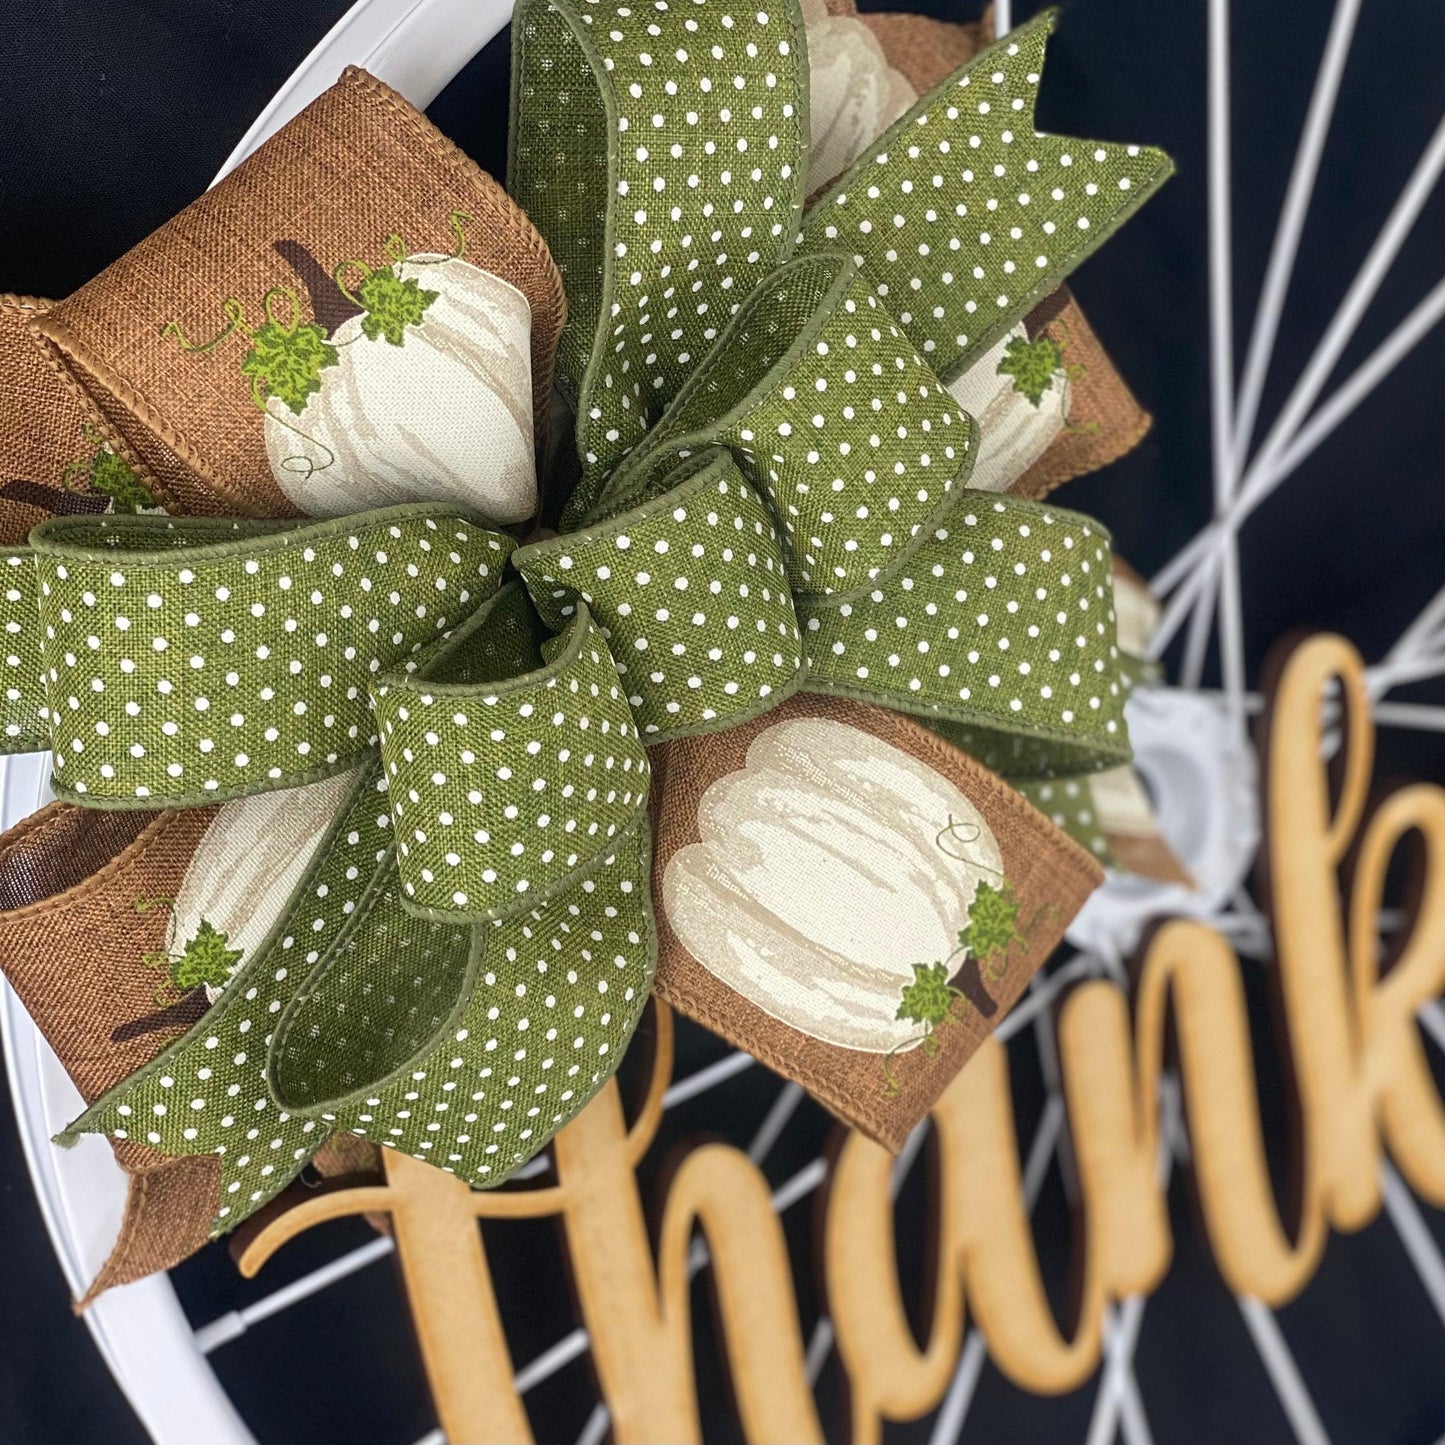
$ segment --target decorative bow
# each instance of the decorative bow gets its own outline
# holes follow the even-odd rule
[[[514,16],[511,190],[551,246],[572,305],[558,353],[559,385],[574,405],[581,474],[557,536],[519,547],[464,507],[424,502],[312,523],[99,516],[55,518],[8,555],[4,729],[13,746],[52,749],[57,794],[91,808],[177,808],[248,799],[233,825],[291,827],[304,868],[267,937],[236,963],[218,934],[189,962],[219,996],[196,1026],[85,1112],[71,1128],[146,1142],[167,1154],[220,1154],[224,1230],[279,1191],[334,1128],[402,1149],[486,1188],[509,1178],[610,1077],[639,1019],[657,954],[651,902],[648,745],[744,723],[805,688],[905,711],[1011,778],[1103,769],[1128,759],[1106,532],[1077,513],[968,487],[978,431],[946,389],[1157,188],[1170,168],[1159,151],[1037,135],[1032,115],[1051,16],[1026,24],[921,99],[808,206],[806,45],[796,4],[742,13],[716,0],[675,5],[523,0]],[[261,824],[265,795],[293,789],[284,822]]]

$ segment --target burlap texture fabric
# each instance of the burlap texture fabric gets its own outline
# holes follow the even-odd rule
[[[41,298],[0,294],[0,545],[22,545],[31,529],[54,514],[105,510],[110,501],[91,486],[93,463],[103,444],[99,422],[80,390],[38,343],[32,325],[54,305]]]
[[[1163,836],[1137,837],[1106,830],[1105,837],[1112,854],[1125,872],[1169,883],[1174,883],[1193,888],[1193,880]]]
[[[0,965],[87,1102],[154,1056],[182,1024],[114,1037],[153,1013],[157,975],[140,962],[166,931],[163,913],[137,914],[135,898],[174,890],[209,819],[209,812],[162,819],[156,815],[87,813],[56,802],[8,832],[0,849]],[[32,324],[55,304],[40,298],[0,295],[0,454],[6,459],[0,483],[0,545],[22,545],[31,529],[51,516],[110,510],[116,499],[93,485],[98,476],[116,474],[119,455],[115,440],[72,377],[38,341]],[[117,1159],[131,1175],[121,1227],[114,1249],[77,1308],[109,1289],[178,1263],[206,1241],[218,1201],[218,1172],[213,1160],[173,1160],[133,1141],[112,1141]]]
[[[172,322],[186,337],[208,338],[220,330],[231,297],[256,305],[280,279],[289,282],[315,322],[324,320],[298,258],[317,260],[323,276],[340,257],[380,265],[387,236],[401,236],[407,253],[451,250],[453,213],[465,208],[466,257],[520,288],[532,309],[532,381],[540,435],[563,305],[558,275],[536,233],[497,186],[386,87],[358,71],[349,74],[221,185],[72,297],[50,309],[34,302],[23,318],[50,348],[36,362],[52,389],[112,452],[136,471],[156,501],[175,513],[293,515],[267,464],[263,416],[238,373],[236,346],[185,350],[162,334]],[[657,750],[658,890],[668,859],[698,837],[697,804],[710,782],[739,767],[751,738],[793,715],[832,718],[884,739],[956,783],[988,818],[1026,915],[1050,910],[987,988],[993,1012],[973,1011],[939,1033],[936,1055],[915,1049],[894,1061],[898,1092],[885,1098],[878,1056],[809,1039],[737,995],[687,954],[661,914],[660,995],[811,1089],[838,1115],[895,1148],[1018,995],[1096,880],[1098,870],[1003,784],[921,727],[877,708],[810,696],[735,732]],[[88,1100],[154,1056],[184,1020],[155,1020],[157,974],[140,960],[164,941],[165,914],[136,912],[136,898],[173,894],[208,824],[204,812],[149,819],[86,814],[57,805],[0,843],[0,959]],[[1031,338],[1048,327],[1072,366],[1080,362],[1067,431],[1012,489],[1034,497],[1126,450],[1147,425],[1065,292],[1029,318]],[[217,1178],[213,1159],[161,1160],[152,1150],[126,1144],[121,1160],[137,1174],[118,1248],[91,1293],[174,1263],[204,1243],[215,1211]],[[974,28],[887,15],[868,19],[895,64],[922,90],[970,55],[979,42]],[[0,516],[19,538],[43,513],[31,499],[0,497],[16,509]],[[351,1153],[325,1167],[357,1164]]]
[[[542,404],[550,394],[553,357],[564,314],[561,280],[539,235],[502,189],[395,92],[362,71],[353,69],[216,186],[68,299],[37,318],[37,329],[128,447],[146,484],[181,513],[295,516],[267,461],[266,414],[239,368],[245,340],[206,346],[243,309],[251,333],[270,320],[285,328],[312,323],[332,334],[344,297],[334,278],[337,266],[348,265],[353,280],[396,258],[386,247],[393,236],[408,256],[457,254],[523,293],[531,309],[532,396]],[[545,404],[536,407],[538,436],[545,427]]]
[[[134,898],[175,889],[210,814],[165,820],[153,814],[94,814],[56,803],[12,829],[0,843],[0,964],[87,1102],[157,1053],[180,1025],[115,1037],[154,1010],[155,973],[139,962],[165,931],[164,915],[136,913]],[[0,454],[5,460],[0,485],[0,545],[22,545],[31,529],[51,516],[109,510],[117,500],[93,484],[120,474],[114,442],[76,384],[33,335],[32,323],[54,304],[40,298],[0,295]],[[132,1141],[112,1141],[118,1160],[131,1176],[121,1229],[113,1250],[79,1307],[104,1290],[174,1265],[204,1243],[218,1201],[218,1172],[212,1160],[172,1160]]]
[[[217,1200],[219,1168],[215,1158],[167,1159],[161,1167],[129,1178],[125,1211],[114,1248],[74,1310],[79,1314],[104,1291],[174,1267],[207,1242]]]
[[[1025,326],[1031,341],[1045,334],[1057,344],[1070,375],[1068,426],[1033,465],[1009,489],[1011,493],[1039,500],[1070,480],[1098,470],[1134,449],[1153,424],[1113,365],[1067,287],[1062,287],[1026,317]]]
[[[172,897],[215,809],[162,814],[91,812],[56,802],[10,830],[0,844],[0,967],[88,1103],[152,1058],[185,1024],[186,1018],[167,1019],[156,998],[160,975],[143,961],[147,953],[164,946],[168,919],[164,908],[148,907],[151,900]],[[214,1159],[170,1159],[136,1141],[112,1141],[119,1163],[132,1174],[123,1221],[114,1249],[81,1304],[87,1303],[103,1290],[175,1265],[205,1243],[218,1204],[219,1176]]]
[[[957,23],[941,21],[920,15],[898,12],[871,12],[858,17],[880,43],[890,64],[904,74],[917,92],[922,95],[939,83],[991,41],[993,35],[980,23]],[[829,3],[830,14],[848,14],[854,11]]]
[[[158,1019],[154,1028],[137,1027],[160,1011],[155,995],[164,977],[142,960],[166,945],[168,914],[154,903],[175,896],[188,863],[217,810],[203,809],[154,814],[88,811],[57,803],[44,808],[9,831],[0,844],[0,960],[7,977],[87,1101],[97,1097],[153,1057],[174,1026]]]
[[[325,321],[311,298],[324,299],[326,272],[315,256],[379,262],[392,235],[411,253],[455,250],[522,291],[530,308],[532,394],[545,403],[565,308],[558,275],[537,233],[499,187],[384,84],[351,70],[342,81],[217,187],[63,304],[20,296],[0,298],[0,440],[8,464],[0,485],[0,542],[22,543],[31,528],[51,515],[159,505],[177,514],[292,514],[267,465],[262,418],[237,372],[237,355],[185,353],[161,333],[168,321],[203,336],[215,330],[229,296],[261,296],[280,279],[308,302],[307,319]],[[142,959],[166,942],[166,909],[137,910],[137,900],[173,896],[215,810],[166,815],[89,814],[57,803],[10,832],[0,849],[0,963],[88,1102],[141,1066],[206,1009],[200,992],[157,1005],[158,972]],[[86,1297],[178,1262],[207,1240],[219,1199],[214,1160],[172,1160],[125,1140],[115,1146],[120,1163],[135,1174],[117,1247]],[[108,484],[131,479],[121,498],[94,484],[101,472]],[[545,428],[545,405],[537,406],[534,427]],[[322,1173],[338,1162],[323,1154]]]
[[[840,1119],[896,1151],[1057,945],[1068,922],[1103,876],[1097,864],[999,778],[912,720],[869,704],[800,693],[762,718],[719,734],[671,742],[652,750],[655,835],[653,886],[659,938],[659,960],[654,989],[668,1003],[804,1087]],[[839,1046],[794,1028],[738,991],[695,958],[679,937],[669,905],[667,871],[680,851],[703,840],[698,815],[710,786],[749,767],[749,748],[770,729],[801,719],[823,719],[872,736],[929,767],[964,794],[998,842],[1003,874],[1014,892],[1025,937],[992,968],[962,984],[970,1003],[933,1034],[937,1048],[916,1047],[892,1057],[888,1067],[896,1087],[890,1087],[881,1052]],[[827,881],[803,869],[789,885],[799,890],[821,890]],[[732,845],[745,855],[749,845],[739,838]],[[823,769],[829,760],[820,756],[812,760]]]

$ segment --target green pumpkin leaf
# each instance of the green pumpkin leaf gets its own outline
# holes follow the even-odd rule
[[[944,1022],[950,1011],[953,996],[949,988],[947,967],[942,962],[913,965],[914,980],[903,987],[895,1018],[920,1023],[930,1030]]]
[[[321,389],[320,371],[339,362],[339,352],[327,340],[323,328],[314,322],[299,324],[289,328],[268,320],[251,334],[251,348],[242,360],[241,371],[264,389],[265,395],[276,398],[297,414],[303,411],[310,396]]]
[[[420,324],[428,307],[438,298],[439,292],[422,288],[416,278],[402,279],[394,268],[385,268],[372,273],[358,288],[357,297],[367,310],[362,322],[362,331],[367,338],[374,341],[381,337],[394,346],[402,346],[406,326]]]
[[[1045,334],[1031,342],[1023,337],[1013,337],[1006,346],[1004,357],[996,368],[999,375],[1011,375],[1014,379],[1013,390],[1026,396],[1036,408],[1040,405],[1043,394],[1052,388],[1054,378],[1063,368],[1063,356],[1061,348]]]
[[[1011,886],[1005,882],[996,887],[987,883],[979,884],[969,911],[968,922],[958,935],[960,945],[980,963],[985,963],[1024,938],[1017,927],[1020,906]]]
[[[218,930],[208,921],[203,920],[194,936],[185,944],[181,955],[173,959],[171,965],[171,980],[179,987],[187,990],[203,985],[219,988],[227,984],[244,951],[227,948],[228,934]]]
[[[131,513],[158,506],[154,499],[129,465],[103,445],[95,453],[90,464],[89,475],[91,489],[112,498],[115,512]]]

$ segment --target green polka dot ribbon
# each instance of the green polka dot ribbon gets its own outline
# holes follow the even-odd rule
[[[584,607],[553,636],[517,582],[502,583],[512,543],[460,508],[409,505],[318,524],[193,521],[153,516],[54,520],[32,534],[42,664],[59,791],[90,807],[182,806],[228,798],[240,828],[256,793],[284,788],[288,819],[326,818],[325,836],[264,941],[224,981],[202,1021],[88,1110],[70,1129],[145,1142],[167,1154],[219,1154],[223,1192],[215,1226],[228,1229],[284,1186],[334,1127],[347,1129],[434,1162],[483,1187],[509,1177],[610,1077],[643,1009],[657,955],[649,888],[648,761],[606,641]]]
[[[48,719],[41,665],[38,601],[32,552],[27,548],[0,548],[0,618],[5,632],[0,660],[0,754],[37,750],[49,746],[45,724]]]
[[[1169,160],[1155,149],[1039,135],[1032,122],[1052,13],[1024,25],[924,96],[798,217],[805,161],[798,68],[806,47],[797,11],[529,0],[515,10],[511,189],[539,225],[574,296],[558,373],[575,402],[583,478],[563,519],[568,536],[520,552],[515,561],[555,623],[574,597],[586,601],[616,649],[645,738],[660,741],[771,705],[798,687],[850,695],[911,712],[1010,777],[1048,776],[1110,766],[1128,758],[1106,531],[1084,517],[1012,498],[968,495],[975,428],[943,390],[1136,209],[1170,173]],[[759,496],[774,533],[750,549],[764,577],[784,566],[802,646],[793,645],[787,606],[753,588],[741,610],[687,498],[704,470],[739,522]],[[712,675],[714,612],[735,635],[752,623],[761,641]],[[666,562],[634,550],[639,526]]]
[[[916,714],[990,765],[1014,777],[1079,771],[1127,760],[1107,532],[1077,514],[1011,497],[969,492],[975,430],[848,257],[825,252],[786,263],[745,301],[650,433],[607,479],[599,498],[600,520],[577,532],[521,549],[513,559],[552,626],[562,625],[577,598],[592,610],[615,650],[644,739],[655,742],[744,720],[801,688],[852,696]]]
[[[39,588],[40,657],[57,795],[99,806],[186,806],[309,781],[361,760],[378,740],[367,683],[383,669],[409,664],[467,615],[476,595],[494,589],[514,544],[451,507],[412,504],[339,521],[305,525],[129,515],[54,519],[31,536]]]
[[[541,666],[517,675],[498,676],[496,668],[475,666],[472,653],[491,644],[497,614],[505,610],[520,636],[533,612],[514,584],[455,635],[427,668],[384,678],[374,692],[405,893],[419,911],[496,920],[516,912],[519,900],[539,902],[574,887],[615,851],[619,839],[635,831],[647,796],[650,767],[607,643],[585,607],[578,608],[561,634],[540,642]]]
[[[610,1075],[637,1022],[654,970],[648,746],[746,722],[801,689],[842,694],[913,714],[1011,778],[1044,780],[1113,766],[1128,758],[1107,534],[1087,517],[969,487],[978,429],[945,388],[1157,188],[1170,167],[1158,151],[1038,135],[1032,110],[1052,17],[1031,21],[934,89],[805,210],[806,48],[797,5],[744,10],[720,0],[525,0],[515,8],[511,189],[550,243],[570,295],[558,375],[575,408],[582,476],[558,536],[519,547],[457,506],[418,504],[324,522],[255,523],[139,516],[53,520],[5,560],[3,726],[9,747],[50,747],[60,795],[90,807],[246,806],[257,794],[281,789],[289,810],[325,819],[324,835],[263,943],[231,963],[203,1020],[72,1126],[145,1141],[166,1153],[220,1155],[225,1230],[283,1187],[331,1129],[349,1129],[490,1187],[510,1177]]]
[[[1049,9],[1010,33],[927,94],[885,132],[874,147],[812,202],[799,241],[804,250],[843,249],[860,261],[907,333],[946,381],[958,376],[1049,293],[1150,197],[1173,169],[1168,157],[1154,148],[1050,136],[1034,131],[1034,107],[1055,12]]]
[[[316,856],[262,945],[241,966],[201,1022],[79,1117],[61,1141],[85,1131],[144,1142],[169,1155],[219,1155],[222,1188],[214,1230],[229,1230],[290,1182],[331,1131],[338,1127],[404,1150],[484,1188],[512,1175],[611,1076],[641,1013],[656,959],[648,882],[651,836],[639,818],[576,884],[488,923],[419,916],[407,907],[400,884],[382,765],[375,759],[336,777],[293,790],[295,805],[335,811]]]

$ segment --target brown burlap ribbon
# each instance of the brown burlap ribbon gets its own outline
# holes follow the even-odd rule
[[[0,295],[0,498],[0,545],[22,545],[31,529],[52,515],[106,510],[114,500],[103,490],[106,484],[125,490],[128,469],[116,460],[105,443],[92,408],[66,372],[35,341],[33,326],[54,304],[32,296]]]
[[[1064,428],[1007,488],[1014,495],[1040,500],[1062,484],[1102,468],[1133,449],[1147,433],[1151,421],[1113,365],[1067,286],[1061,286],[1025,319],[1029,340],[1046,337],[1056,345],[1069,383]],[[827,0],[826,13],[846,26],[856,23],[875,40],[885,62],[919,95],[927,92],[993,40],[992,7],[977,24],[956,24],[905,12],[858,13],[852,0]],[[869,57],[852,36],[836,29],[819,34],[847,71],[839,83],[846,89],[866,92],[879,86],[879,77],[870,70]],[[850,70],[841,56],[850,49],[861,52]]]
[[[229,176],[69,298],[37,317],[36,330],[63,361],[113,430],[115,444],[167,510],[191,514],[297,515],[298,507],[278,486],[268,458],[264,413],[237,370],[245,338],[207,346],[239,306],[253,332],[267,323],[317,322],[334,340],[366,272],[388,260],[387,241],[395,236],[406,255],[440,256],[455,252],[516,288],[529,303],[535,426],[544,432],[555,350],[565,312],[561,280],[541,238],[503,190],[394,91],[354,68]],[[298,318],[284,310],[292,298],[301,304]]]

